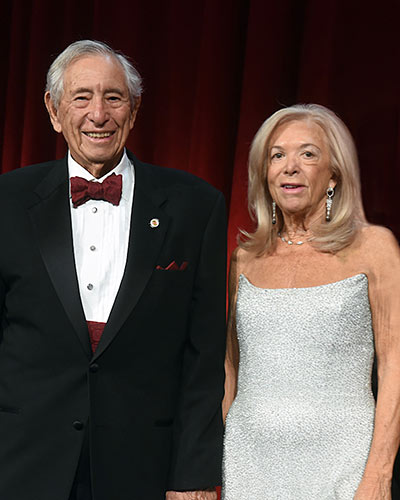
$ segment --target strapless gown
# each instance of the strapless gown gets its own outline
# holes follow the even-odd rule
[[[306,288],[280,289],[263,289],[253,286],[244,276],[240,275],[237,303],[237,330],[240,352],[240,360],[237,396],[229,412],[226,423],[223,474],[222,500],[352,500],[363,474],[369,451],[373,432],[375,403],[371,390],[371,375],[374,352],[374,346],[368,290],[368,279],[363,273],[334,283]]]

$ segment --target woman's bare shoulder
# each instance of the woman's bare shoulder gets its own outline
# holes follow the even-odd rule
[[[365,226],[361,229],[359,237],[362,245],[366,250],[379,249],[390,252],[399,248],[398,242],[391,230],[385,227],[371,224]]]
[[[230,263],[230,283],[238,284],[240,274],[246,275],[251,271],[255,257],[255,254],[241,247],[237,247],[232,253]]]
[[[398,264],[400,261],[400,250],[398,242],[392,231],[385,227],[376,225],[367,225],[360,230],[359,237],[360,249],[363,255],[366,259],[373,267],[391,264],[389,263]]]
[[[245,268],[251,260],[254,259],[254,253],[247,250],[243,248],[238,246],[232,253],[231,260],[231,265],[234,264],[239,270],[243,270],[244,266]]]

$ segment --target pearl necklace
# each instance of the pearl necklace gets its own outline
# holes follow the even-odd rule
[[[278,236],[282,239],[281,240],[289,245],[294,245],[292,244],[301,245],[305,242],[303,241],[299,241],[295,243],[291,240],[287,239],[286,238],[282,236],[280,232],[278,232]]]

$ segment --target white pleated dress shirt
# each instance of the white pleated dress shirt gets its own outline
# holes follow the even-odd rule
[[[114,303],[124,273],[127,257],[134,186],[134,168],[127,156],[125,151],[120,162],[111,172],[98,180],[75,161],[69,153],[68,158],[69,177],[79,176],[89,181],[102,181],[113,173],[123,175],[121,203],[117,206],[102,200],[90,200],[74,209],[70,198],[74,254],[80,294],[86,320],[106,323]]]

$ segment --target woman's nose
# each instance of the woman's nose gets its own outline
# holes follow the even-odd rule
[[[292,175],[299,172],[299,165],[298,160],[295,156],[289,156],[285,165],[285,169],[284,170],[285,174],[290,175]]]

